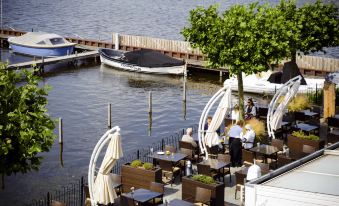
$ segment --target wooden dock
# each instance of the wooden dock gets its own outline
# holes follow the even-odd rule
[[[66,62],[84,59],[89,58],[95,58],[99,56],[99,54],[97,50],[93,50],[95,51],[88,51],[65,56],[55,57],[47,58],[43,58],[38,60],[25,62],[21,63],[13,64],[7,66],[7,69],[12,69],[29,68],[33,66],[35,66],[40,67],[45,65],[57,63],[62,62]]]

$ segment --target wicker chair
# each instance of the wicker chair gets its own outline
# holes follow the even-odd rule
[[[218,154],[217,158],[219,162],[220,161],[225,162],[230,162],[230,155],[226,154]],[[230,182],[232,181],[231,178],[231,173],[230,166],[227,168],[223,168],[221,171],[223,179],[223,183],[224,181],[224,179],[225,175],[229,174]]]
[[[159,160],[159,165],[162,170],[163,176],[163,182],[166,183],[170,183],[172,187],[172,185],[174,182],[176,177],[180,176],[181,172],[180,168],[178,167],[173,167],[172,162],[163,160]]]
[[[198,174],[200,174],[210,176],[215,179],[219,177],[218,173],[215,171],[211,171],[210,165],[198,164],[197,165]]]
[[[155,182],[151,182],[150,185],[150,189],[151,191],[160,193],[163,195],[159,198],[156,198],[149,202],[150,203],[154,205],[158,205],[163,203],[164,186],[164,184]]]
[[[242,152],[243,164],[247,166],[253,165],[253,161],[255,158],[254,153],[248,150],[244,149],[242,149]]]

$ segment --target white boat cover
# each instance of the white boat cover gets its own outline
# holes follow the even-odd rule
[[[70,46],[75,45],[75,43],[71,43],[69,42],[61,36],[56,34],[51,33],[39,32],[29,32],[21,36],[15,37],[11,37],[8,39],[9,43],[31,47],[59,47]],[[56,39],[59,41],[53,44],[50,39]],[[61,42],[60,38],[61,39],[63,40]]]

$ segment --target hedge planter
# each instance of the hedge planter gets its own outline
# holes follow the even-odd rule
[[[156,182],[161,183],[162,181],[162,170],[159,168],[155,168],[151,170],[147,170],[143,168],[137,168],[130,166],[130,163],[126,163],[128,164],[122,165],[121,172],[122,182],[123,188],[123,192],[130,192],[130,188],[133,187],[136,189],[140,188],[149,189],[150,187],[150,183],[152,182]]]
[[[182,199],[187,201],[194,202],[195,198],[196,187],[199,187],[211,190],[212,194],[211,201],[211,206],[217,206],[224,205],[224,189],[225,185],[221,182],[217,182],[212,184],[207,184],[194,180],[189,177],[186,176],[182,178]]]
[[[288,143],[287,145],[290,150],[290,154],[291,152],[301,157],[302,155],[303,145],[308,145],[313,147],[317,150],[324,148],[325,142],[324,140],[315,140],[303,139],[298,137],[292,136],[294,135],[289,135],[288,138]]]

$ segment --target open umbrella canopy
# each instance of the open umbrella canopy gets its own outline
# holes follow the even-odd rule
[[[110,177],[110,172],[117,161],[119,159],[123,156],[122,148],[121,143],[121,137],[119,132],[118,131],[113,134],[109,134],[108,137],[110,140],[104,158],[94,182],[94,186],[93,190],[94,194],[94,200],[99,203],[102,204],[114,203],[114,199],[117,198],[116,192],[115,191],[113,187],[113,181],[111,175]]]

